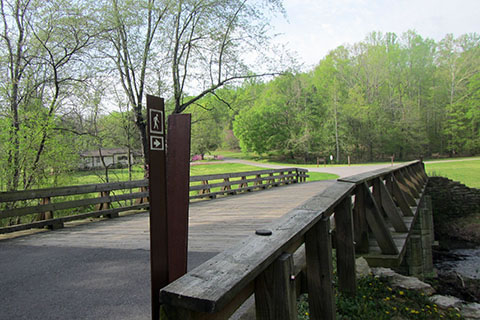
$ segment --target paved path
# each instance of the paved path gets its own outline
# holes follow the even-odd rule
[[[225,158],[225,162],[245,164],[264,168],[279,169],[283,168],[296,167],[303,168],[307,169],[312,172],[320,172],[336,174],[341,178],[353,175],[378,169],[387,167],[391,167],[391,164],[360,165],[344,166],[331,166],[325,167],[321,165],[317,168],[318,167],[303,167],[300,165],[291,164],[293,165],[283,165],[267,164],[251,161],[239,159],[229,158]]]
[[[123,217],[10,239],[0,241],[0,319],[150,319],[149,229],[147,212]],[[208,201],[200,201],[191,204],[190,211],[189,269],[195,267],[244,237],[254,233],[256,229],[289,211],[328,186],[333,181],[323,181],[281,187]]]
[[[391,167],[391,164],[375,164],[371,165],[367,164],[363,165],[339,166],[329,166],[325,167],[321,164],[318,168],[316,167],[303,167],[300,165],[279,165],[260,163],[259,162],[230,158],[225,158],[224,160],[225,162],[246,164],[259,167],[266,168],[278,169],[290,167],[298,167],[307,169],[312,172],[319,172],[335,174],[341,178],[358,174],[378,169],[387,167]],[[459,162],[476,160],[480,160],[480,157],[476,157],[474,158],[460,159],[438,160],[433,160],[423,162],[429,164],[435,163],[452,162]]]

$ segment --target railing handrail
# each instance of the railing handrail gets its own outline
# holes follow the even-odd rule
[[[332,186],[316,195],[300,206],[292,210],[280,218],[268,229],[272,231],[272,236],[264,237],[254,234],[233,247],[226,250],[193,270],[161,290],[161,302],[201,312],[216,312],[222,309],[236,295],[246,287],[279,256],[284,252],[293,252],[302,244],[301,239],[310,228],[321,219],[332,214],[335,207],[342,200],[356,187],[352,183],[336,182]]]
[[[364,182],[370,180],[392,173],[401,169],[412,165],[421,163],[419,159],[414,161],[412,161],[395,165],[394,166],[382,168],[354,175],[338,179],[338,181],[350,182],[352,183],[359,184]]]
[[[138,180],[114,182],[94,184],[78,185],[58,187],[24,190],[9,192],[0,192],[0,202],[10,202],[28,200],[40,198],[51,197],[74,195],[100,192],[124,189],[144,187],[148,186],[148,180],[142,179],[144,180]]]

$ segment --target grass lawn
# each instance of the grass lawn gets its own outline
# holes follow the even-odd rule
[[[446,177],[453,180],[458,181],[470,187],[476,188],[480,188],[480,159],[476,159],[478,160],[473,160],[450,162],[426,163],[425,165],[428,176],[441,176]]]
[[[265,168],[249,165],[233,163],[211,163],[190,165],[190,175],[192,176],[227,173],[254,171],[261,170],[265,170]],[[61,177],[57,177],[57,182],[52,181],[41,187],[45,188],[48,187],[74,185],[92,184],[105,182],[105,175],[103,170],[91,170],[89,171],[78,171]],[[110,182],[121,181],[128,181],[128,169],[111,169],[109,172],[109,178]],[[336,175],[325,173],[310,172],[308,181],[329,180],[339,178]],[[143,179],[143,169],[139,166],[135,166],[133,169],[133,180],[138,180]]]

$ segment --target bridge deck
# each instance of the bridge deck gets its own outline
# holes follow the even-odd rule
[[[46,232],[10,239],[11,235],[0,236],[0,303],[0,319],[47,319],[52,318],[75,319],[146,319],[150,317],[149,231],[147,214],[139,214],[126,217],[70,227],[51,232]],[[195,267],[254,231],[291,210],[330,185],[331,180],[293,185],[213,200],[192,203],[190,208],[189,269]]]

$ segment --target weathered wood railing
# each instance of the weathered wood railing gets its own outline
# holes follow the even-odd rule
[[[267,236],[254,234],[237,245],[219,254],[164,288],[160,292],[161,308],[160,319],[227,319],[253,294],[255,298],[256,319],[296,319],[296,298],[300,292],[309,292],[310,319],[335,319],[335,291],[333,287],[332,240],[330,223],[332,216],[335,223],[334,237],[339,291],[346,294],[354,294],[356,290],[355,259],[356,247],[374,262],[384,258],[392,263],[399,263],[416,217],[427,179],[422,163],[416,161],[339,180],[328,188],[265,228],[272,232]]]
[[[11,218],[32,215],[33,220],[38,220],[29,223],[19,224],[0,228],[0,233],[5,233],[47,226],[51,228],[61,228],[65,222],[99,216],[114,217],[118,216],[119,212],[146,208],[149,204],[141,200],[149,196],[146,190],[148,183],[147,179],[146,180],[132,181],[84,185],[63,187],[12,192],[4,192],[0,193],[0,204],[20,204],[20,205],[5,209],[0,212],[0,218]],[[95,206],[93,211],[60,217],[54,218],[54,211],[73,209],[74,208],[90,207]],[[135,203],[131,205],[121,205],[113,208],[114,203],[127,200],[135,200]],[[73,198],[79,196],[85,197],[82,199],[69,200],[67,197]],[[131,192],[131,189],[138,189],[142,189],[138,192]],[[127,193],[123,193],[125,189]]]
[[[51,228],[61,228],[65,222],[99,216],[116,217],[120,212],[148,208],[148,180],[131,181],[52,188],[0,193],[0,205],[5,207],[0,213],[0,219],[14,218],[32,215],[32,221],[28,223],[11,225],[0,229],[0,234],[5,233],[47,226]],[[295,168],[268,170],[212,175],[194,176],[190,177],[190,199],[205,198],[213,198],[222,194],[230,194],[281,185],[306,181],[308,170]],[[55,211],[95,206],[95,209],[83,213],[54,218]],[[130,205],[127,200],[135,200]],[[78,198],[73,200],[65,197]],[[132,189],[139,190],[133,192]]]
[[[270,187],[306,181],[308,170],[297,168],[286,168],[284,169],[274,169],[255,171],[233,173],[192,176],[190,179],[190,190],[191,192],[190,199],[205,198],[213,198],[218,195],[233,194],[240,192],[264,189]],[[215,188],[219,189],[216,192],[211,190]],[[195,190],[199,194],[192,194]]]

